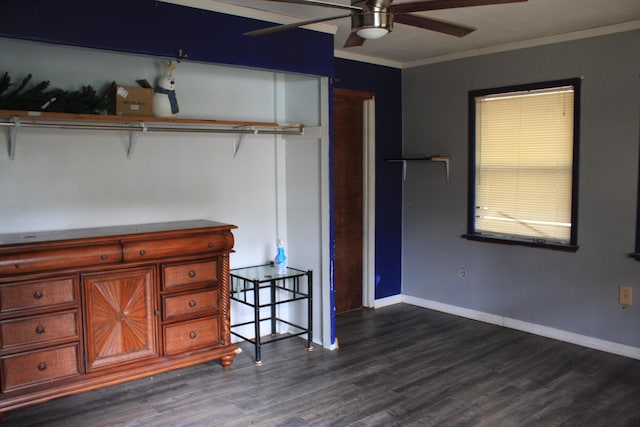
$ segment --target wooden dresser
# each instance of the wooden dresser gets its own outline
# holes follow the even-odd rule
[[[216,359],[226,368],[231,366],[239,349],[230,342],[229,256],[235,242],[231,231],[236,226],[201,220],[46,232],[0,235],[0,415],[9,410],[46,401],[58,397],[82,392]]]

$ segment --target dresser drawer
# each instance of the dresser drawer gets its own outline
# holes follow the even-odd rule
[[[217,252],[230,249],[233,245],[233,235],[229,232],[217,232],[215,233],[205,233],[181,237],[175,237],[164,239],[122,241],[124,261],[127,262],[175,256],[180,256],[196,254],[217,253]]]
[[[0,352],[4,352],[21,347],[48,344],[60,343],[61,340],[75,340],[79,339],[78,321],[77,311],[69,311],[67,312],[22,318],[14,320],[8,320],[0,322]]]
[[[118,263],[122,260],[122,251],[119,243],[105,243],[93,245],[40,249],[36,249],[25,251],[0,254],[0,275],[8,275],[67,268]]]
[[[30,281],[10,284],[0,286],[0,314],[10,313],[19,310],[25,310],[60,305],[77,303],[77,292],[76,281],[74,277],[61,277],[46,280]]]
[[[215,314],[219,308],[218,299],[218,290],[218,288],[185,294],[165,296],[163,298],[163,305],[164,321],[170,321],[179,318],[192,316],[205,313]]]
[[[218,280],[217,260],[213,260],[205,261],[181,264],[163,265],[162,269],[163,281],[163,289],[168,290],[190,285],[194,283]]]
[[[64,346],[0,358],[0,375],[2,379],[2,393],[46,383],[58,379],[79,375],[79,350],[77,344]]]
[[[219,344],[219,333],[218,318],[209,318],[176,324],[167,326],[164,326],[164,345],[165,355],[169,356],[206,347],[212,347]]]

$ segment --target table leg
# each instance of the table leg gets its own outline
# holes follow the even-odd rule
[[[271,334],[272,336],[276,334],[276,303],[275,305],[276,297],[276,287],[277,281],[273,279],[270,283],[270,288],[271,298],[270,303],[271,325]],[[286,280],[285,278],[281,280]]]
[[[308,338],[308,342],[307,351],[313,351],[313,332],[312,334],[313,326],[312,303],[313,286],[312,273],[311,269],[307,273],[308,295],[308,333],[307,331]]]
[[[262,366],[261,355],[261,345],[260,322],[260,303],[259,292],[260,294],[259,282],[257,281],[253,281],[254,299],[254,313],[255,345],[255,362],[256,366]]]

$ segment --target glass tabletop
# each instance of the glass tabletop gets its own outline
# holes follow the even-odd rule
[[[255,266],[242,268],[232,269],[230,271],[231,276],[237,277],[242,279],[261,282],[266,282],[275,279],[279,279],[304,275],[306,271],[288,267],[285,274],[279,274],[277,268],[271,264],[267,264],[265,265]]]

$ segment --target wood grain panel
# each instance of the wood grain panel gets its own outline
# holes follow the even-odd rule
[[[155,334],[156,324],[153,283],[154,269],[150,267],[134,270],[124,270],[83,276],[83,288],[86,294],[87,358],[87,372],[121,363],[158,356],[157,342]]]
[[[0,275],[19,274],[43,270],[56,269],[97,265],[106,265],[120,262],[122,259],[122,252],[119,243],[109,243],[98,245],[71,247],[44,249],[36,250],[14,251],[10,253],[0,253]]]
[[[0,286],[0,314],[4,314],[14,312],[19,310],[23,311],[27,311],[31,309],[53,307],[63,305],[73,305],[77,304],[77,295],[75,283],[75,277],[71,276],[66,277],[52,278],[41,280],[18,282],[7,285]]]
[[[363,173],[363,116],[364,112],[363,101],[372,97],[371,93],[334,89],[334,197],[335,245],[335,297],[336,314],[362,307],[363,263]]]
[[[175,237],[168,239],[158,239],[127,241],[122,241],[123,253],[123,258],[125,262],[147,260],[175,256],[182,256],[192,254],[204,254],[209,253],[214,254],[218,252],[231,249],[234,242],[231,232],[219,232],[217,233],[206,233],[181,237]]]
[[[165,355],[169,356],[206,347],[212,347],[218,345],[220,337],[219,330],[219,323],[217,318],[208,318],[189,322],[185,322],[164,327]]]
[[[16,351],[17,348],[28,346],[35,346],[54,343],[63,340],[79,340],[78,317],[77,310],[72,311],[22,318],[0,322],[0,352],[5,352],[9,350]]]
[[[167,265],[163,265],[162,270],[163,274],[162,283],[163,290],[175,289],[181,287],[193,285],[195,283],[208,282],[218,280],[217,264],[217,260],[208,260],[210,261]]]
[[[78,343],[66,346],[27,353],[21,353],[15,356],[10,356],[0,359],[0,368],[2,383],[2,391],[6,392],[33,386],[65,377],[75,376],[80,374],[79,367],[79,352]]]
[[[219,307],[218,298],[218,288],[196,292],[167,296],[163,297],[163,315],[165,321],[171,321],[182,318],[188,318],[206,313],[213,314],[217,313]]]

